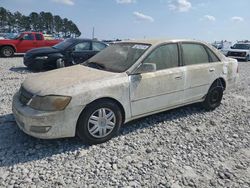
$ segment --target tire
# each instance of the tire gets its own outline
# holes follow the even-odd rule
[[[216,80],[211,86],[207,94],[203,103],[202,104],[205,109],[209,111],[213,110],[219,106],[220,106],[223,95],[224,88],[220,80]]]
[[[56,68],[61,68],[65,67],[65,63],[63,59],[61,58],[60,58],[56,60]]]
[[[250,56],[248,55],[245,60],[245,62],[248,62],[250,58]]]
[[[108,141],[118,133],[122,123],[122,115],[121,110],[118,105],[116,105],[113,101],[109,100],[100,100],[90,104],[84,109],[79,118],[77,124],[76,134],[86,143],[91,145],[94,144],[99,144]]]
[[[10,57],[14,56],[14,49],[12,47],[8,46],[5,46],[1,48],[1,56],[4,57]]]

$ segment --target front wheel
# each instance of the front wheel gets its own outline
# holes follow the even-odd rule
[[[86,107],[80,116],[77,124],[77,128],[76,132],[79,137],[84,141],[89,144],[97,144],[105,142],[109,140],[118,133],[119,130],[122,123],[122,114],[120,109],[118,105],[116,105],[113,101],[107,100],[103,100],[92,103]]]
[[[3,48],[2,46],[1,52],[1,56],[6,57],[12,57],[14,55],[14,51],[12,47],[8,46],[4,46]]]
[[[213,110],[218,107],[221,103],[222,97],[223,97],[223,93],[224,89],[220,81],[219,80],[215,82],[214,82],[210,88],[203,103],[203,107],[207,110]]]
[[[61,68],[65,67],[65,63],[63,59],[61,58],[60,58],[56,60],[56,68]]]
[[[248,55],[245,60],[247,63],[250,59],[250,56]]]

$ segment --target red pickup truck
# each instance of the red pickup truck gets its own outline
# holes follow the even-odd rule
[[[23,32],[15,38],[13,39],[4,39],[0,40],[0,56],[6,57],[10,57],[14,55],[14,53],[24,53],[31,49],[35,48],[42,47],[52,46],[62,41],[63,40],[45,40],[43,34],[38,32]]]

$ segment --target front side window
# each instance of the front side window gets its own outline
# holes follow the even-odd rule
[[[34,38],[33,34],[24,34],[22,38],[24,39],[22,40],[34,40]]]
[[[185,65],[189,65],[200,64],[207,63],[209,62],[209,58],[208,54],[203,46],[204,45],[197,44],[193,44],[183,43],[182,46],[183,54],[183,58]]]
[[[105,47],[106,49],[106,45],[102,43],[97,42],[93,42],[92,47],[93,45],[93,51],[100,51],[104,49]]]
[[[80,43],[76,45],[75,46],[73,49],[74,52],[82,52],[83,51],[90,50],[90,42],[84,42]]]
[[[156,69],[159,70],[176,67],[178,67],[179,62],[178,53],[178,48],[177,44],[166,44],[168,45],[161,46],[156,49],[145,59],[144,63],[152,63],[156,64]]]

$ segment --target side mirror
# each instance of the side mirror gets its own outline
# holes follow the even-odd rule
[[[230,49],[234,49],[232,45],[230,48]]]
[[[20,41],[24,40],[23,37],[20,37],[19,39]]]
[[[152,63],[143,63],[136,71],[135,73],[138,74],[151,72],[155,72],[156,70],[156,64]]]

